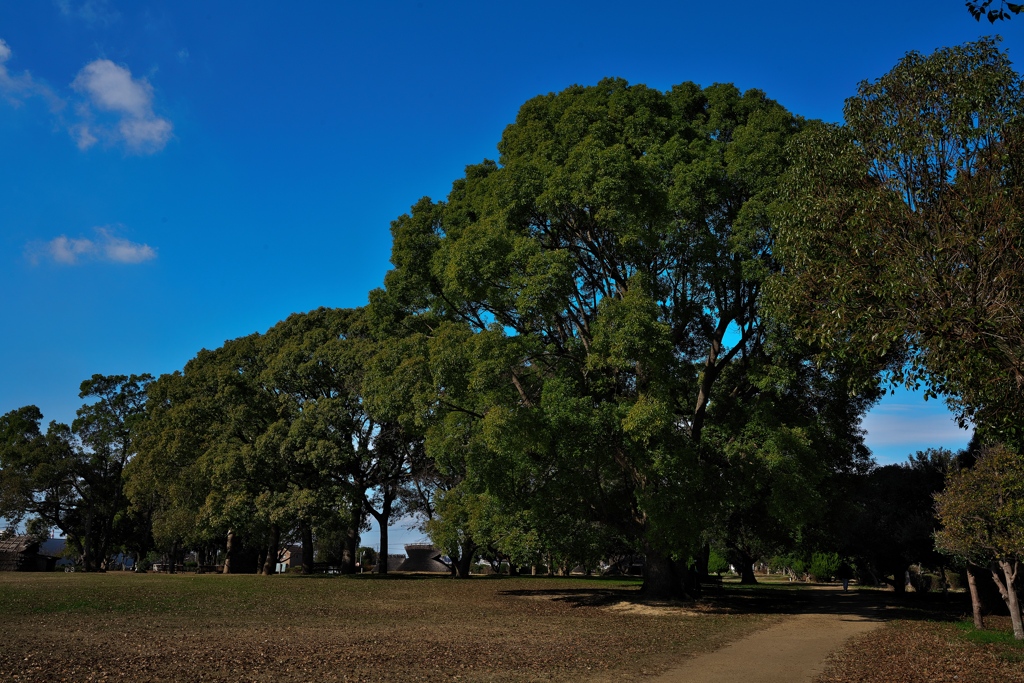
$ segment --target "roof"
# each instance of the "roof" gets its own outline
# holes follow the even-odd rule
[[[441,553],[432,544],[410,544],[405,546],[408,557],[397,569],[397,571],[410,572],[439,573],[450,573],[449,566],[440,561]]]
[[[34,552],[38,547],[39,541],[30,536],[23,535],[9,537],[0,541],[0,553],[27,553]]]

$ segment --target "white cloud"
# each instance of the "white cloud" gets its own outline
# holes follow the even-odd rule
[[[131,151],[139,153],[153,153],[161,150],[170,139],[173,128],[171,122],[156,115],[153,110],[153,88],[144,78],[134,79],[129,69],[118,65],[107,59],[100,59],[89,63],[80,71],[71,86],[87,99],[77,108],[82,121],[71,129],[72,135],[81,149],[86,149],[102,138],[112,141],[124,143]],[[112,114],[116,123],[95,123],[96,112]]]
[[[42,97],[48,104],[59,126],[66,129],[81,150],[87,150],[101,141],[111,145],[124,145],[131,153],[152,154],[163,149],[172,136],[173,126],[170,121],[156,114],[153,107],[154,93],[152,85],[144,78],[133,78],[130,70],[107,59],[95,59],[81,69],[71,84],[72,89],[83,98],[74,105],[74,116],[65,116],[62,112],[67,100],[45,85],[35,81],[28,71],[13,75],[6,66],[13,54],[9,45],[0,38],[0,96],[16,106],[32,96]],[[70,12],[72,8],[65,3],[57,5]],[[85,3],[78,11],[85,11],[93,3]]]
[[[11,48],[4,40],[0,39],[0,93],[10,102],[15,105],[20,105],[25,98],[39,96],[45,99],[52,110],[56,111],[63,107],[63,101],[44,85],[35,81],[29,72],[25,71],[17,75],[12,75],[6,66],[13,54]]]
[[[96,245],[91,240],[85,239],[71,239],[62,235],[48,243],[47,248],[49,255],[55,262],[63,264],[72,265],[79,261],[83,256],[95,253],[96,249]]]
[[[82,237],[72,238],[62,235],[45,243],[32,243],[26,246],[26,256],[34,266],[43,260],[48,260],[61,265],[74,265],[88,261],[101,261],[126,264],[137,264],[156,258],[156,250],[147,244],[136,243],[116,236],[107,228],[95,228],[96,240]]]
[[[113,262],[131,264],[144,262],[156,258],[156,251],[147,244],[134,243],[122,238],[113,237],[105,228],[98,231],[102,236],[102,249],[106,259]]]

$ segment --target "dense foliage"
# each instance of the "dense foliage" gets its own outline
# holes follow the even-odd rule
[[[747,583],[764,562],[797,578],[851,575],[904,590],[908,575],[959,563],[990,564],[1013,613],[1023,521],[1019,480],[1024,291],[1022,82],[991,39],[922,56],[914,52],[847,102],[844,126],[802,121],[758,91],[683,83],[663,92],[613,79],[533,98],[501,136],[498,159],[469,166],[443,202],[423,198],[392,224],[394,266],[365,308],[296,313],[268,330],[201,351],[179,371],[162,376],[95,376],[81,385],[85,404],[73,424],[41,428],[42,414],[30,405],[0,417],[0,516],[59,528],[78,549],[84,568],[100,570],[111,553],[159,551],[174,564],[188,549],[229,572],[274,571],[283,546],[301,547],[303,571],[314,571],[314,558],[350,573],[371,556],[358,546],[371,516],[381,529],[377,571],[387,571],[388,524],[401,515],[415,516],[461,578],[483,557],[492,567],[627,571],[642,561],[647,596],[661,598],[695,596],[707,575],[733,567]],[[956,456],[944,449],[919,453],[903,465],[875,466],[859,425],[885,376],[944,396],[988,441]]]

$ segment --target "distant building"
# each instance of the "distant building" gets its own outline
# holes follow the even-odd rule
[[[433,573],[450,573],[450,567],[441,560],[441,553],[432,544],[409,544],[404,546],[408,557],[403,560],[394,570],[402,572]],[[389,571],[392,571],[391,564],[389,557]]]
[[[0,571],[53,571],[56,559],[39,553],[40,541],[29,536],[13,536],[0,541]]]

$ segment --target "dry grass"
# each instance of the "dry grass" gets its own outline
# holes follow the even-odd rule
[[[193,575],[0,574],[0,669],[10,681],[102,680],[367,681],[431,680],[520,681],[634,680],[664,670],[694,654],[708,651],[778,619],[752,610],[735,611],[714,602],[702,607],[644,604],[637,600],[636,581],[529,578],[483,578],[461,581],[439,578],[197,576]]]
[[[920,621],[900,619],[888,623],[884,628],[850,642],[842,649],[831,655],[825,672],[816,679],[816,683],[956,683],[1024,682],[1024,643],[1013,641],[1008,617],[988,617],[985,631],[976,631],[969,621]]]

